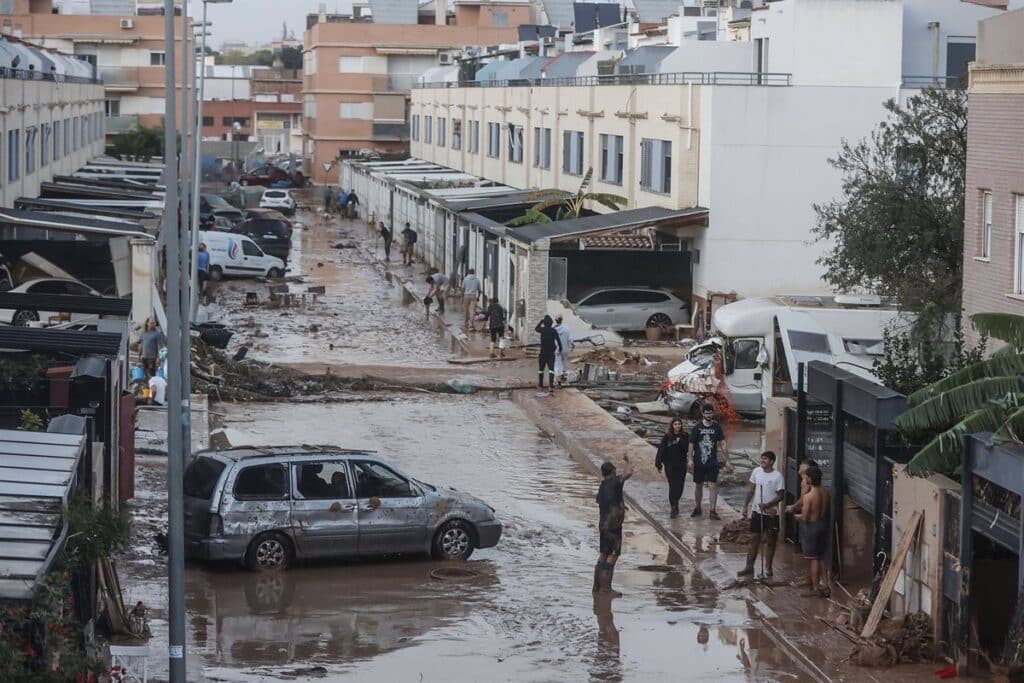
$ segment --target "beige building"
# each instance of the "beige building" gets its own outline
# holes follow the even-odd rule
[[[1024,10],[1018,10],[979,22],[977,59],[970,67],[965,209],[963,295],[964,312],[968,316],[978,312],[1002,312],[1024,315],[1024,116],[1024,41]],[[970,329],[973,342],[977,335]]]
[[[358,5],[353,15],[311,15],[304,39],[304,95],[305,166],[315,181],[324,182],[337,177],[336,167],[329,172],[324,168],[336,163],[340,156],[364,150],[387,154],[405,152],[408,148],[407,103],[411,86],[423,72],[442,61],[451,61],[447,51],[470,45],[491,45],[516,43],[517,25],[531,22],[532,11],[529,4],[509,0],[505,2],[457,2],[442,16],[418,14],[413,2],[411,16],[363,16]]]
[[[76,55],[91,62],[105,85],[106,134],[115,134],[142,126],[161,127],[164,118],[165,68],[164,18],[161,5],[153,2],[114,0],[103,3],[83,3],[70,0],[0,0],[0,31],[56,51]],[[180,18],[175,21],[176,40],[175,57],[181,63]]]

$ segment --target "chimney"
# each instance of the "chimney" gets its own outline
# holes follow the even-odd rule
[[[435,21],[436,25],[443,26],[447,24],[447,11],[448,9],[447,0],[435,0]]]

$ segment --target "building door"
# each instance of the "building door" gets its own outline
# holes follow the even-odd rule
[[[548,300],[564,300],[567,296],[567,281],[568,259],[565,257],[549,257],[548,290]]]

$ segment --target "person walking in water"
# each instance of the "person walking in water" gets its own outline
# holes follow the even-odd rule
[[[387,227],[382,220],[379,224],[379,232],[383,240],[385,256],[385,261],[390,261],[390,252],[393,239],[392,231]]]
[[[599,556],[594,572],[593,593],[608,592],[618,595],[611,587],[615,565],[621,553],[623,524],[625,511],[625,505],[623,488],[625,482],[634,474],[628,456],[624,456],[624,472],[617,474],[615,465],[610,462],[604,462],[601,467],[602,480],[595,499],[599,507]]]
[[[655,460],[655,467],[660,473],[663,469],[668,483],[668,497],[670,505],[670,517],[675,518],[679,513],[678,505],[684,488],[687,468],[687,456],[689,441],[689,435],[685,432],[682,420],[675,417],[671,422],[658,448]]]
[[[556,353],[562,350],[561,341],[553,326],[553,320],[546,314],[534,330],[540,334],[540,353],[538,359],[538,388],[544,389],[545,372],[549,373],[549,388],[555,390],[555,373],[554,366]]]
[[[692,447],[692,468],[695,487],[695,507],[690,517],[700,517],[702,513],[703,486],[706,482],[709,488],[710,520],[720,520],[716,510],[717,502],[717,482],[722,465],[719,459],[720,455],[727,453],[724,432],[715,418],[714,406],[707,402],[702,408],[702,419],[690,431],[690,443]],[[731,467],[726,463],[726,469],[731,471]]]
[[[742,511],[743,517],[750,516],[750,529],[752,536],[744,569],[737,573],[739,577],[752,576],[762,540],[766,543],[762,566],[761,579],[769,579],[773,577],[773,562],[779,529],[779,506],[785,498],[785,486],[782,474],[773,468],[777,457],[771,450],[761,454],[761,465],[752,471]],[[750,504],[756,499],[755,507],[751,511]]]
[[[506,310],[501,306],[496,297],[491,297],[489,306],[486,311],[487,322],[490,338],[490,357],[494,359],[496,347],[500,356],[504,358],[504,349],[501,348],[500,341],[505,332],[506,322]]]
[[[794,517],[801,523],[799,536],[803,557],[808,560],[811,591],[816,592],[823,597],[830,597],[831,593],[827,577],[822,573],[822,561],[827,551],[830,530],[829,517],[830,497],[822,485],[822,471],[816,464],[806,468],[802,477],[808,489],[800,498],[801,512]],[[819,583],[822,578],[826,579],[823,584]]]
[[[561,348],[560,353],[556,354],[554,370],[559,386],[566,381],[566,374],[569,362],[569,355],[571,352],[574,344],[571,331],[568,326],[564,323],[562,315],[558,315],[555,319],[555,329],[561,343]]]
[[[478,308],[478,302],[481,292],[481,284],[479,279],[475,273],[475,269],[470,268],[462,282],[464,313],[464,326],[467,331],[471,330],[476,331],[476,324],[475,320]]]

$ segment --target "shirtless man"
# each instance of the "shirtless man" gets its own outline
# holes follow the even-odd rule
[[[826,552],[830,530],[829,517],[829,495],[821,485],[822,473],[819,467],[812,465],[807,468],[803,478],[809,490],[801,496],[801,513],[796,515],[795,519],[801,522],[800,538],[803,555],[809,562],[809,572],[812,591],[817,591],[824,597],[830,597],[830,589],[827,584],[823,587],[819,586],[822,559]]]

